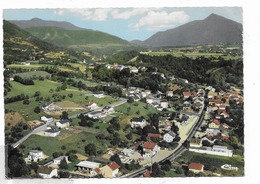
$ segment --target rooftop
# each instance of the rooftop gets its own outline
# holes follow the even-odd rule
[[[88,168],[95,169],[93,168],[98,168],[100,165],[100,163],[93,162],[87,161],[81,161],[81,162],[76,165],[76,166]]]
[[[113,171],[121,167],[115,162],[111,162],[113,163],[108,164],[108,168],[109,166]]]
[[[188,166],[189,169],[202,170],[204,166],[203,164],[197,163],[190,163]]]
[[[143,148],[150,149],[154,149],[154,148],[156,145],[156,143],[152,142],[145,142],[143,146]]]

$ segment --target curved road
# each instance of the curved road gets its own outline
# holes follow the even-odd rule
[[[45,124],[41,126],[36,128],[31,132],[18,141],[16,143],[12,144],[12,147],[16,148],[17,147],[33,134],[37,134],[37,133],[45,131],[47,128],[47,124]],[[119,98],[117,99],[121,101],[117,102],[116,102],[110,105],[111,107],[115,107],[123,104],[127,102],[127,99],[123,98]],[[87,112],[83,112],[69,116],[70,119],[75,118],[80,114],[82,113],[86,113]],[[100,110],[102,109],[101,107]]]

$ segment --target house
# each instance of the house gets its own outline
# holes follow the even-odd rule
[[[208,97],[209,99],[213,99],[218,96],[218,94],[214,92],[210,91],[209,93],[208,91]]]
[[[186,99],[190,97],[191,95],[191,93],[189,92],[183,92],[183,98]]]
[[[119,165],[115,162],[113,162],[109,164],[99,169],[101,169],[101,174],[106,178],[112,178],[118,176],[120,165]]]
[[[209,136],[215,136],[219,134],[220,132],[220,130],[219,129],[215,129],[207,128],[205,132],[206,135]]]
[[[223,96],[225,93],[225,91],[221,90],[219,93],[220,96]]]
[[[96,162],[86,161],[82,161],[75,165],[77,171],[81,172],[82,173],[87,174],[91,176],[96,175],[96,173],[95,169],[99,168],[101,164]]]
[[[101,111],[93,111],[88,113],[87,112],[87,116],[90,118],[95,119],[99,119],[105,117],[105,114]]]
[[[124,148],[121,152],[125,155],[129,157],[133,155],[134,154],[134,150],[130,149]]]
[[[169,143],[173,141],[175,139],[176,135],[176,133],[172,131],[171,131],[167,132],[167,133],[163,135],[163,140]]]
[[[47,108],[51,105],[53,105],[53,102],[46,102],[42,105],[42,109],[45,111],[49,109]]]
[[[49,178],[56,177],[58,176],[58,172],[57,169],[45,166],[41,166],[37,169],[39,170],[37,171],[39,175],[40,176],[45,179]]]
[[[168,101],[166,100],[161,100],[160,102],[160,106],[164,109],[168,108]]]
[[[100,91],[96,92],[93,94],[94,97],[99,98],[104,98],[104,92]]]
[[[143,145],[143,149],[144,153],[143,157],[150,157],[155,155],[159,152],[160,148],[156,143],[152,142],[145,142]]]
[[[67,163],[70,162],[68,160],[68,156],[60,156],[56,158],[53,160],[53,163],[59,165],[64,158]]]
[[[102,110],[103,113],[108,114],[113,113],[114,112],[114,108],[110,106],[105,106]]]
[[[50,116],[46,115],[48,116],[43,116],[41,117],[41,121],[42,121],[46,123],[50,123],[54,121],[52,120],[54,120],[52,116]]]
[[[222,127],[225,129],[229,129],[231,127],[225,123],[221,125],[223,126]]]
[[[138,69],[135,67],[130,67],[130,73],[138,73]]]
[[[28,155],[28,160],[33,162],[37,162],[43,159],[43,152],[40,150],[31,150]]]
[[[70,126],[70,121],[67,119],[61,119],[61,120],[56,122],[55,125],[59,128],[66,128]]]
[[[87,108],[89,108],[91,110],[97,107],[97,104],[93,102],[88,102],[87,104]]]
[[[173,97],[173,91],[166,91],[166,97]]]
[[[210,123],[209,122],[208,127],[212,129],[216,129],[220,128],[221,124],[220,124],[219,120],[215,119]]]
[[[137,127],[144,127],[146,123],[146,120],[142,117],[138,117],[140,118],[132,118],[131,121],[131,126],[132,128]]]
[[[212,147],[208,147],[204,146],[200,148],[194,148],[190,147],[189,150],[189,151],[205,154],[216,155],[223,156],[232,157],[233,155],[233,150],[229,150],[226,146],[213,145]]]
[[[55,137],[59,135],[60,133],[60,131],[58,127],[54,126],[52,127],[47,127],[47,130],[44,131],[44,135],[50,137]]]
[[[182,109],[184,111],[188,111],[186,112],[191,111],[191,103],[187,101],[186,100],[183,104]]]
[[[191,171],[195,173],[203,172],[204,170],[204,165],[199,163],[190,163],[188,166],[189,171]]]

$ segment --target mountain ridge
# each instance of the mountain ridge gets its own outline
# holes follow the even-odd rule
[[[196,45],[202,45],[219,44],[238,43],[242,43],[242,24],[226,18],[216,14],[211,14],[203,20],[195,20],[182,25],[172,29],[169,29],[165,31],[161,31],[156,33],[147,39],[143,41],[143,45],[144,44],[156,47],[165,46],[173,46]]]

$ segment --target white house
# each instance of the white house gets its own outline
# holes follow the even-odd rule
[[[94,112],[89,112],[87,115],[89,118],[98,119],[105,117],[105,114],[101,111],[92,111]]]
[[[130,73],[138,73],[138,69],[135,67],[130,67]]]
[[[104,98],[104,92],[98,91],[99,92],[95,92],[93,95],[94,97],[99,98]]]
[[[97,106],[98,105],[94,102],[88,102],[87,107],[88,108],[91,110],[92,109],[96,108]]]
[[[132,118],[131,121],[131,126],[132,128],[137,127],[144,127],[146,123],[146,120],[144,118],[140,117],[138,118]]]
[[[161,100],[160,102],[160,106],[165,109],[168,108],[168,101],[166,100]]]
[[[143,157],[151,157],[157,154],[160,150],[160,148],[156,143],[152,142],[146,142],[143,144],[143,148],[145,155],[144,153]]]
[[[53,176],[57,177],[58,176],[58,172],[57,169],[52,168],[45,166],[41,166],[38,168],[38,172],[39,176],[40,176],[45,179],[55,177]]]
[[[167,132],[165,135],[164,133],[163,140],[169,143],[173,141],[175,139],[176,135],[177,134],[172,131]]]
[[[173,97],[173,91],[166,91],[166,96],[169,97]]]
[[[41,119],[41,121],[48,123],[54,122],[52,121],[54,120],[53,117],[49,116],[42,116]]]
[[[42,159],[43,159],[43,152],[40,150],[32,150],[29,152],[28,159],[30,161],[37,162]]]
[[[60,133],[60,129],[59,131],[58,127],[49,127],[48,129],[44,131],[44,135],[50,137],[55,137],[59,135]]]
[[[68,156],[60,156],[56,158],[53,160],[53,163],[59,165],[64,158],[67,163],[70,162],[68,160]]]
[[[56,122],[55,125],[60,128],[66,128],[70,126],[70,121],[67,119],[61,119],[61,120]]]
[[[125,155],[129,157],[133,155],[134,154],[134,150],[130,149],[124,148],[121,152]]]
[[[103,113],[108,114],[113,113],[114,112],[114,108],[110,106],[105,106],[102,110]]]
[[[204,146],[200,148],[196,148],[192,147],[189,148],[189,151],[200,153],[204,153],[214,155],[224,156],[231,157],[233,156],[233,150],[229,150],[226,146],[213,145],[212,147],[208,147]]]

